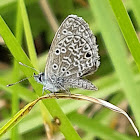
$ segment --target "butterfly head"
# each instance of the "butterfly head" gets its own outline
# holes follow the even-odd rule
[[[45,90],[49,90],[51,92],[58,92],[59,90],[60,89],[56,87],[48,77],[46,79],[45,77],[45,73],[39,73],[37,76],[34,72],[34,75],[33,75],[36,82],[37,82],[43,85],[43,92]]]
[[[43,72],[39,73],[37,76],[34,72],[34,77],[35,81],[36,81],[41,84],[44,84],[45,80],[45,73],[41,73]]]

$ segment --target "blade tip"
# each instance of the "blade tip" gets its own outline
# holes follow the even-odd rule
[[[24,65],[20,62],[19,63],[20,65]]]

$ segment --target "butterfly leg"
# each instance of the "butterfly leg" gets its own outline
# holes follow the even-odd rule
[[[60,85],[59,85],[61,88],[63,90],[70,95],[68,96],[71,97],[71,91],[70,93],[69,89],[66,89]]]
[[[44,94],[45,89],[43,85],[42,94],[43,96]]]
[[[43,96],[45,91],[46,95],[47,93],[50,98],[50,94],[46,92],[46,88],[44,87],[43,86],[42,94]]]
[[[55,95],[56,99],[58,99],[60,98],[56,96],[55,91],[53,94]]]
[[[46,90],[43,90],[47,93],[45,94],[48,94],[49,97],[51,97],[49,93],[46,92]]]
[[[66,92],[67,93],[69,94],[69,97],[71,97],[71,93],[69,89],[67,89]]]

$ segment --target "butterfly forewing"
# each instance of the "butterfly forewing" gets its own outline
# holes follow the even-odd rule
[[[88,24],[81,18],[74,15],[69,15],[63,22],[57,32],[53,40],[49,53],[49,58],[45,69],[45,73],[55,74],[60,76],[60,75],[64,76],[81,77],[97,70],[99,63],[98,48],[97,48],[95,36],[94,36],[89,28]]]
[[[54,37],[49,53],[45,70],[45,74],[51,76],[55,75],[57,77],[64,78],[64,77],[71,80],[75,80],[75,81],[88,74],[90,74],[96,71],[99,66],[100,62],[99,63],[98,49],[96,43],[96,39],[92,32],[89,28],[88,24],[81,18],[76,16],[77,15],[69,15],[63,22]]]

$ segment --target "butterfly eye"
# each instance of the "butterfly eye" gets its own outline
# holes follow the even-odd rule
[[[62,53],[66,53],[66,48],[62,47],[61,50]]]
[[[85,58],[89,59],[90,57],[91,59],[92,53],[91,52],[87,52],[85,55]]]
[[[57,64],[53,64],[53,68],[55,71],[58,67],[58,65]]]
[[[66,76],[69,76],[70,74],[70,72],[68,70],[66,73]]]
[[[42,81],[41,76],[39,76],[39,81]]]
[[[67,34],[67,30],[65,28],[62,32],[64,35]]]
[[[92,56],[91,55],[89,52],[86,54],[86,58],[87,56],[88,58]]]
[[[60,38],[60,34],[58,32],[57,38]]]
[[[66,68],[64,67],[62,67],[61,71],[64,72],[66,71]]]
[[[55,52],[56,55],[59,55],[60,53],[60,49],[56,49]]]

